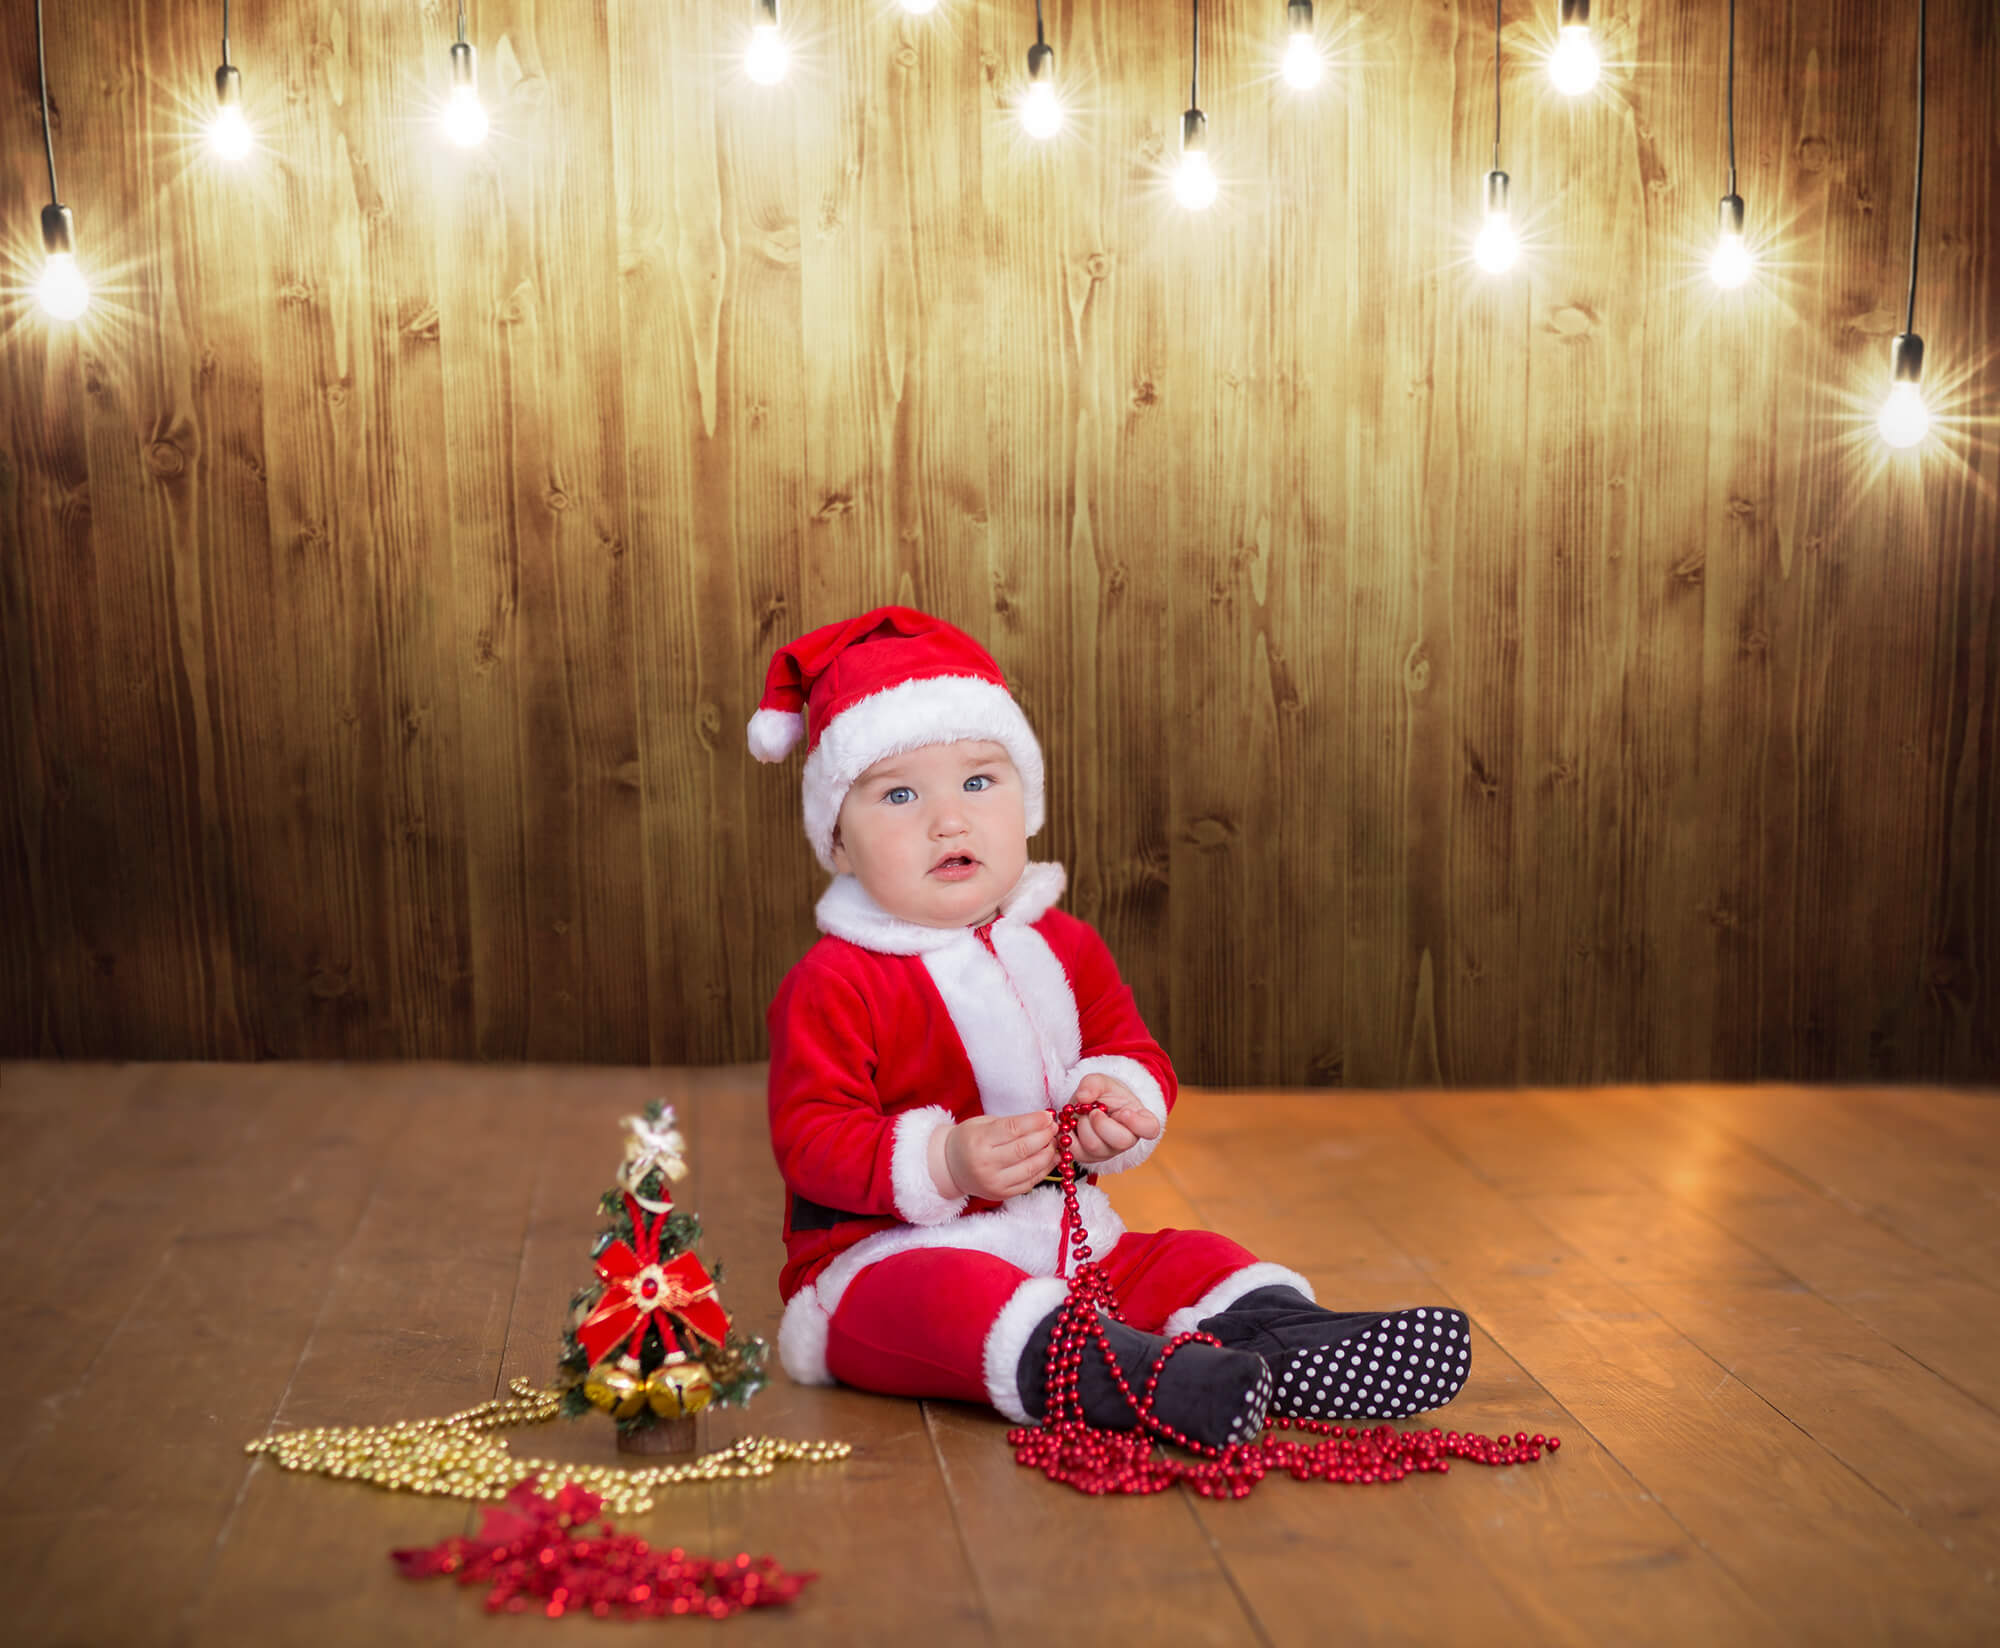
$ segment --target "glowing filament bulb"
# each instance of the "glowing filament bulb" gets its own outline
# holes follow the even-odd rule
[[[1060,130],[1063,123],[1063,112],[1052,84],[1045,80],[1032,83],[1029,87],[1022,108],[1022,120],[1024,128],[1030,136],[1040,140],[1052,139]]]
[[[1309,32],[1297,32],[1292,35],[1282,60],[1282,74],[1287,83],[1296,89],[1309,89],[1317,85],[1322,78],[1324,63],[1315,40]]]
[[[1721,236],[1711,257],[1710,270],[1711,277],[1717,287],[1729,290],[1740,288],[1747,282],[1754,268],[1754,260],[1740,233],[1725,232]]]
[[[207,133],[210,148],[218,157],[230,162],[240,162],[248,156],[253,146],[253,136],[241,108],[231,103],[219,108],[208,126]]]
[[[88,305],[89,289],[71,253],[58,251],[50,254],[36,288],[37,298],[45,312],[55,319],[72,320],[80,316]]]
[[[1597,82],[1600,71],[1600,61],[1587,24],[1565,24],[1560,28],[1557,47],[1549,60],[1549,70],[1555,87],[1565,95],[1576,96],[1589,91]]]
[[[483,142],[489,131],[489,119],[474,86],[462,84],[454,87],[440,121],[446,136],[457,146],[469,148]]]
[[[1508,202],[1509,177],[1506,173],[1496,170],[1488,173],[1485,180],[1484,222],[1474,241],[1473,256],[1480,267],[1490,273],[1504,272],[1515,264],[1519,255],[1519,241],[1512,226]]]
[[[1198,149],[1185,152],[1174,180],[1174,192],[1179,203],[1189,209],[1204,209],[1213,203],[1218,194],[1218,184],[1206,153]]]
[[[1474,257],[1481,267],[1491,273],[1505,272],[1515,264],[1519,255],[1519,242],[1507,213],[1502,211],[1488,213],[1474,243]]]
[[[1924,401],[1918,384],[1912,380],[1894,383],[1878,417],[1877,427],[1884,440],[1895,448],[1909,448],[1926,438],[1931,425],[1931,415]]]
[[[775,23],[764,21],[754,25],[745,57],[745,71],[753,81],[761,85],[775,85],[785,76],[788,66],[788,52]]]

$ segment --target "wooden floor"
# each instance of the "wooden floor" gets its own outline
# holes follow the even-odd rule
[[[640,1530],[705,1553],[762,1552],[823,1575],[797,1607],[714,1626],[733,1641],[1157,1643],[1964,1643],[2000,1641],[2000,1095],[1934,1090],[1656,1088],[1454,1095],[1188,1093],[1154,1162],[1115,1191],[1129,1225],[1211,1225],[1313,1275],[1324,1302],[1363,1308],[1451,1302],[1475,1323],[1473,1380],[1447,1414],[1459,1427],[1560,1432],[1560,1457],[1536,1466],[1348,1489],[1270,1481],[1244,1503],[1089,1501],[1015,1467],[999,1419],[974,1409],[773,1385],[715,1429],[850,1439],[851,1462],[662,1499]],[[493,1395],[510,1375],[545,1378],[620,1146],[618,1119],[658,1093],[679,1105],[695,1169],[680,1198],[703,1215],[729,1303],[757,1332],[775,1334],[779,1188],[763,1136],[761,1067],[684,1071],[400,1065],[1,1065],[0,1519],[14,1644],[604,1642],[654,1628],[483,1616],[474,1593],[395,1578],[386,1552],[469,1528],[467,1507],[282,1473],[241,1450],[267,1430],[439,1414]],[[516,1447],[612,1458],[596,1423],[519,1436]]]

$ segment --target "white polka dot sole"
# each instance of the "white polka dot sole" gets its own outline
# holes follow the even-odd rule
[[[1279,1367],[1271,1412],[1286,1417],[1322,1419],[1393,1419],[1427,1411],[1448,1403],[1462,1387],[1469,1372],[1469,1330],[1466,1318],[1456,1311],[1427,1308],[1396,1312],[1359,1334],[1333,1345],[1299,1349]]]
[[[1244,1406],[1230,1422],[1225,1444],[1232,1444],[1254,1438],[1264,1430],[1267,1414],[1270,1410],[1274,1393],[1274,1379],[1267,1366],[1246,1393]]]

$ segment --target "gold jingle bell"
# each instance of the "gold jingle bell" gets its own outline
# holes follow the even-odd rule
[[[648,1382],[635,1370],[608,1361],[591,1368],[585,1377],[584,1392],[591,1404],[619,1419],[632,1418],[648,1405]]]
[[[674,1419],[692,1416],[708,1405],[713,1395],[713,1385],[707,1368],[699,1361],[683,1360],[667,1363],[653,1372],[646,1381],[645,1397],[653,1412],[662,1419]]]

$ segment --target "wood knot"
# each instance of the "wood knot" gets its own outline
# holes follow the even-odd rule
[[[552,484],[544,493],[544,502],[551,511],[557,513],[565,512],[569,509],[571,501],[567,493]]]
[[[1148,379],[1141,379],[1135,384],[1131,399],[1133,406],[1141,408],[1148,408],[1156,404],[1159,397],[1154,383]]]
[[[1819,136],[1808,136],[1800,139],[1796,148],[1796,157],[1801,170],[1810,173],[1820,173],[1826,169],[1829,161],[1829,143]]]
[[[916,68],[919,60],[918,53],[913,44],[906,42],[898,48],[894,56],[896,64],[901,68],[907,70]]]
[[[186,466],[186,454],[178,444],[168,439],[159,439],[150,443],[145,452],[146,469],[157,479],[170,479],[182,475]]]
[[[1548,329],[1560,335],[1572,337],[1587,335],[1596,325],[1597,317],[1591,310],[1581,305],[1567,305],[1553,311],[1550,316]]]
[[[1430,685],[1431,665],[1424,644],[1420,642],[1412,646],[1405,658],[1405,680],[1407,690],[1413,694],[1422,694]]]
[[[1193,820],[1189,827],[1186,838],[1199,852],[1213,853],[1227,850],[1237,837],[1238,831],[1233,822],[1220,817],[1206,816]]]
[[[1112,260],[1105,252],[1099,251],[1090,254],[1084,259],[1083,266],[1085,273],[1094,281],[1102,280],[1108,277],[1112,266]]]

